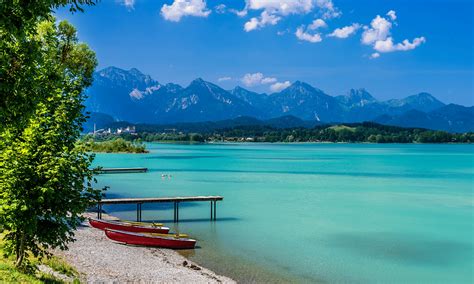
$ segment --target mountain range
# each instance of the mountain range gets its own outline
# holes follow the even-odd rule
[[[427,93],[420,93],[401,99],[394,99],[380,102],[364,89],[351,89],[346,94],[338,96],[330,96],[323,91],[306,83],[297,81],[281,91],[270,94],[263,94],[250,91],[238,86],[231,90],[227,90],[200,78],[194,80],[186,87],[171,83],[162,84],[134,68],[126,70],[115,67],[109,67],[94,73],[94,84],[87,90],[86,110],[92,113],[96,121],[126,121],[131,123],[168,124],[190,122],[220,121],[241,117],[253,117],[260,120],[267,120],[280,117],[295,117],[310,125],[317,123],[353,122],[372,121],[384,124],[408,127],[417,127],[458,132],[474,131],[474,107],[468,107],[452,104],[447,105]]]

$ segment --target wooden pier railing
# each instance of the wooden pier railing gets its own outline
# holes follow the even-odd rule
[[[188,197],[169,197],[147,198],[127,198],[107,199],[103,199],[98,202],[98,218],[100,219],[102,216],[102,205],[119,204],[137,204],[137,221],[141,221],[142,217],[142,204],[147,203],[174,203],[174,222],[179,222],[179,202],[210,202],[211,220],[216,220],[216,203],[223,200],[223,196],[192,196]]]

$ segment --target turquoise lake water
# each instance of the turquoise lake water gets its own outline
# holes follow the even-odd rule
[[[150,154],[98,154],[94,164],[106,167],[148,167],[150,172],[142,174],[115,174],[98,176],[99,185],[109,185],[108,197],[143,197],[209,195],[223,195],[225,200],[217,204],[217,222],[210,222],[210,203],[185,203],[180,205],[180,223],[176,227],[173,223],[173,205],[143,205],[143,220],[161,220],[175,230],[189,234],[198,240],[198,248],[193,251],[182,251],[187,257],[217,272],[244,282],[278,282],[425,283],[472,283],[474,279],[474,145],[384,145],[362,144],[218,144],[196,145],[147,144]],[[136,219],[136,205],[106,206],[106,211],[122,218]],[[172,179],[162,179],[161,174],[172,174]]]

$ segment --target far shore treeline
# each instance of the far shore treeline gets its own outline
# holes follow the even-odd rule
[[[105,134],[97,135],[92,138],[96,141],[116,140],[119,138],[123,140],[139,142],[179,142],[183,143],[188,142],[193,143],[216,142],[309,142],[334,142],[357,143],[474,143],[474,133],[451,133],[440,131],[416,128],[405,128],[393,126],[382,125],[370,122],[363,123],[340,124],[330,125],[321,125],[310,128],[292,128],[280,129],[268,126],[253,125],[251,126],[239,126],[219,129],[210,131],[194,132],[180,132],[179,130],[167,131],[154,131],[150,125],[146,125],[146,131],[142,131],[138,124],[136,133],[116,134]],[[114,143],[124,145],[122,141]],[[87,139],[93,136],[87,135]]]

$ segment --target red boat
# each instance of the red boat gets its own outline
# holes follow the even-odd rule
[[[175,249],[194,249],[197,240],[190,239],[185,236],[181,235],[165,234],[143,233],[138,233],[121,231],[117,230],[106,229],[105,232],[106,236],[110,239],[118,242],[127,244],[145,246],[159,247]]]
[[[130,232],[153,233],[157,233],[166,234],[169,232],[169,228],[162,225],[164,224],[154,224],[139,222],[126,222],[122,221],[106,220],[89,218],[89,222],[92,227],[103,230],[110,229]]]

